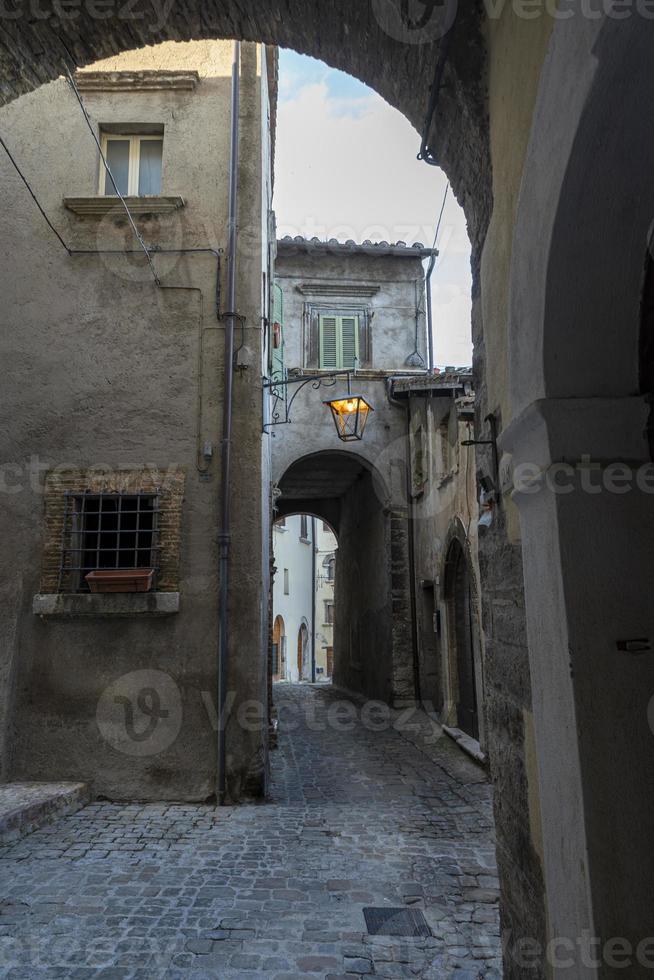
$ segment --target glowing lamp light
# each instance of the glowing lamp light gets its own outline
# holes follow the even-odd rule
[[[369,415],[374,409],[362,395],[349,394],[323,402],[330,408],[338,436],[341,441],[348,442],[362,439]]]

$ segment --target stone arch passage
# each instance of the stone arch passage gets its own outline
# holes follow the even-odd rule
[[[352,452],[326,451],[305,456],[290,465],[279,482],[278,514],[308,513],[328,522],[338,536],[339,546],[336,559],[335,582],[334,683],[367,696],[394,703],[415,700],[413,653],[411,638],[407,526],[406,515],[391,508],[385,483],[376,468],[361,456]]]

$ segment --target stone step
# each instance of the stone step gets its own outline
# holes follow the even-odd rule
[[[0,785],[0,844],[10,843],[61,817],[75,812],[90,802],[90,790],[88,784],[73,782],[13,782]]]

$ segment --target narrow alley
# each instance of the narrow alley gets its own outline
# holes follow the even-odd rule
[[[480,770],[421,714],[363,710],[331,687],[277,684],[275,698],[280,717],[279,747],[272,756],[273,784],[269,803],[221,809],[206,805],[121,805],[96,802],[0,851],[0,975],[13,978],[56,977],[76,978],[231,977],[259,976],[279,980],[304,977],[417,977],[459,980],[500,977],[498,912],[489,788]],[[370,933],[363,909],[386,909],[378,936]],[[406,929],[406,909],[422,936],[388,935]]]

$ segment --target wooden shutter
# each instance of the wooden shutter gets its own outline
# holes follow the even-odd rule
[[[351,370],[358,366],[358,318],[354,316],[345,316],[340,318],[341,324],[341,345],[342,351],[340,367]]]
[[[320,368],[327,369],[340,369],[351,370],[358,366],[359,350],[359,317],[353,316],[320,315]]]
[[[340,367],[338,360],[339,347],[338,338],[338,322],[339,318],[332,316],[320,316],[320,368],[331,369],[336,369]]]

